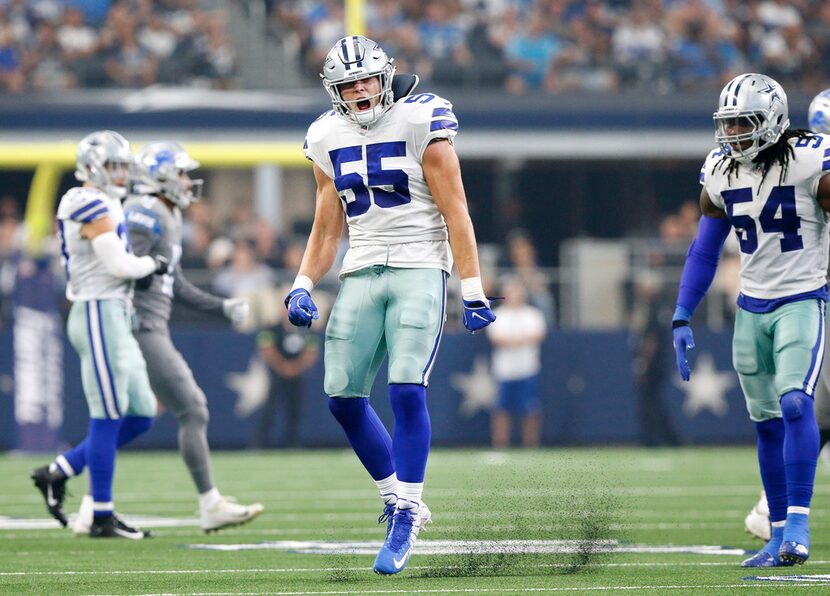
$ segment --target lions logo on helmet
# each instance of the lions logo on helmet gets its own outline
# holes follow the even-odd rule
[[[783,88],[773,79],[765,75],[753,73],[736,76],[725,86],[720,95],[718,110],[713,115],[716,131],[716,140],[725,155],[744,163],[748,162],[761,151],[775,144],[789,125],[787,98]]]
[[[808,110],[808,120],[810,129],[814,132],[825,134],[830,134],[830,89],[826,89],[817,95],[812,101]]]
[[[87,182],[114,198],[123,199],[126,195],[130,169],[134,162],[128,141],[119,133],[108,130],[104,130],[91,133],[82,139],[77,147],[75,178],[82,182]]]
[[[161,194],[180,208],[185,210],[193,201],[198,201],[201,196],[203,179],[190,179],[187,173],[199,167],[199,163],[190,157],[188,153],[177,143],[169,141],[159,141],[147,145],[140,151],[137,161],[141,169],[139,181],[136,185],[136,192],[151,194]]]
[[[346,36],[336,42],[326,57],[321,75],[324,87],[329,95],[336,113],[341,116],[365,128],[378,120],[394,103],[392,81],[395,71],[392,61],[377,43],[363,36]],[[346,101],[342,96],[340,85],[378,76],[380,84],[380,92],[367,98],[371,105],[371,109],[358,110],[355,101]]]

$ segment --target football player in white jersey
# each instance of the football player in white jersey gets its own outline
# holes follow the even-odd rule
[[[86,136],[78,145],[75,177],[84,184],[69,190],[61,199],[57,213],[62,254],[67,278],[66,296],[72,303],[67,325],[69,339],[81,358],[82,382],[90,413],[88,435],[80,446],[61,455],[51,465],[36,469],[31,476],[45,498],[49,512],[65,526],[66,520],[62,507],[66,478],[75,474],[72,463],[80,448],[85,450],[84,459],[89,467],[94,519],[89,533],[90,537],[142,539],[147,533],[127,525],[114,514],[112,483],[117,446],[148,430],[156,413],[156,401],[149,384],[145,362],[131,331],[133,281],[152,274],[164,274],[167,269],[167,260],[136,256],[131,253],[121,201],[125,196],[133,159],[128,142],[114,131],[99,131]]]
[[[314,222],[298,276],[285,301],[291,323],[308,327],[319,315],[309,292],[333,264],[346,220],[350,241],[340,274],[342,284],[326,329],[324,390],[329,397],[329,408],[343,428],[354,451],[378,487],[385,509],[379,521],[387,520],[387,537],[373,565],[378,574],[396,574],[406,566],[419,530],[432,516],[421,500],[430,440],[430,423],[426,405],[426,389],[435,360],[445,318],[446,284],[454,259],[461,277],[465,326],[472,332],[483,328],[495,319],[482,289],[475,238],[453,142],[459,125],[449,101],[430,93],[411,94],[418,80],[414,75],[395,76],[395,66],[376,42],[361,36],[348,36],[338,41],[326,56],[321,77],[334,107],[310,125],[303,150],[312,163],[317,186]],[[387,353],[390,400],[395,417],[394,434],[391,438],[367,399],[376,374]]]
[[[698,233],[689,250],[681,281],[672,325],[678,370],[685,381],[690,375],[687,353],[695,344],[688,321],[711,283],[724,240],[733,227],[739,239],[741,255],[740,288],[733,340],[733,362],[740,381],[751,420],[756,423],[760,475],[768,498],[772,536],[763,549],[742,563],[743,567],[771,567],[804,563],[809,556],[809,516],[818,450],[819,436],[813,402],[825,345],[825,307],[828,297],[826,278],[830,240],[827,212],[830,208],[830,138],[805,130],[789,130],[787,98],[779,84],[765,75],[750,73],[735,77],[722,91],[714,118],[718,148],[710,153],[701,172],[701,218]]]
[[[823,365],[816,390],[815,397],[815,412],[820,434],[819,451],[830,441],[830,366]],[[810,128],[813,132],[825,135],[830,135],[830,89],[826,89],[814,97],[808,109],[808,121]],[[771,532],[766,494],[762,491],[761,498],[744,519],[745,531],[765,541],[770,540]],[[825,349],[825,358],[827,358],[828,342],[826,338]]]

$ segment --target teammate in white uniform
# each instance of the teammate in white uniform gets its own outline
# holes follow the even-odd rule
[[[809,517],[819,440],[813,402],[825,345],[825,305],[828,298],[826,274],[830,244],[827,212],[830,208],[830,138],[804,130],[789,131],[787,99],[783,89],[769,77],[753,73],[737,76],[723,90],[714,117],[719,148],[708,155],[701,174],[701,219],[697,237],[690,247],[681,282],[672,328],[678,368],[684,381],[690,378],[687,350],[695,347],[689,321],[714,276],[721,247],[733,226],[738,236],[741,254],[741,284],[733,343],[733,360],[758,437],[758,456],[762,480],[768,497],[772,530],[770,540],[761,551],[741,564],[745,567],[764,567],[801,564],[809,558]]]
[[[435,361],[445,317],[446,280],[451,270],[453,256],[461,276],[465,325],[473,332],[495,320],[481,286],[475,238],[461,179],[459,163],[452,144],[459,125],[449,102],[431,93],[411,94],[418,78],[409,74],[396,79],[394,66],[379,45],[363,36],[349,36],[338,41],[326,57],[321,77],[335,109],[320,116],[308,129],[304,152],[312,162],[317,185],[316,212],[307,248],[295,284],[285,301],[292,324],[309,327],[318,314],[309,292],[331,266],[339,245],[345,217],[349,233],[349,247],[341,272],[342,285],[326,329],[324,390],[329,397],[329,407],[344,430],[352,447],[377,485],[385,508],[379,521],[387,520],[387,538],[374,563],[376,573],[393,574],[405,568],[420,527],[430,520],[430,512],[421,499],[430,439],[430,424],[426,404],[426,387]],[[367,400],[378,369],[387,353],[390,399],[395,417],[394,437],[390,437]]]
[[[70,341],[80,356],[82,380],[90,414],[89,434],[79,446],[61,455],[51,465],[36,469],[31,475],[45,499],[50,513],[65,526],[67,522],[62,509],[65,479],[74,474],[73,463],[80,456],[89,466],[94,518],[89,536],[143,539],[147,534],[126,525],[113,513],[112,484],[117,445],[126,442],[149,428],[156,411],[156,403],[148,381],[145,362],[131,331],[133,280],[167,272],[167,260],[131,254],[121,201],[124,197],[133,160],[128,143],[120,134],[110,131],[100,131],[85,137],[78,146],[76,178],[84,183],[82,187],[71,188],[61,199],[57,213],[62,252],[67,278],[67,297],[72,303],[67,326]]]
[[[819,451],[830,441],[830,366],[824,364],[822,368],[815,394],[815,412],[820,434]],[[808,120],[810,128],[813,132],[825,135],[830,135],[830,89],[826,89],[814,97],[808,109]],[[766,493],[762,491],[760,499],[745,518],[744,523],[745,531],[765,541],[770,540],[771,531]],[[827,358],[828,344],[830,340],[826,339],[825,346],[825,359]]]

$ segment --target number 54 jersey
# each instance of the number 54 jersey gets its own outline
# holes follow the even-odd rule
[[[377,121],[369,128],[363,128],[329,111],[320,116],[309,128],[304,147],[305,155],[318,166],[333,180],[344,210],[349,233],[349,249],[344,258],[341,275],[374,265],[408,268],[439,268],[450,273],[452,261],[446,224],[432,197],[424,176],[422,161],[426,146],[435,139],[454,139],[458,129],[458,122],[448,101],[429,93],[422,93],[401,98]]]
[[[830,173],[830,138],[817,134],[806,138],[794,138],[789,140],[794,152],[789,161],[785,177],[781,181],[781,165],[773,165],[762,181],[762,168],[741,164],[738,173],[727,174],[728,163],[719,149],[710,153],[701,171],[701,183],[714,204],[725,211],[736,232],[740,246],[741,307],[743,296],[764,301],[785,298],[819,290],[824,297],[830,244],[828,232],[828,216],[816,200],[818,184],[823,175]]]

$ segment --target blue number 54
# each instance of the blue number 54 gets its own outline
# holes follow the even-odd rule
[[[354,217],[366,213],[373,202],[380,208],[390,208],[411,202],[408,180],[408,175],[402,169],[383,169],[382,158],[401,157],[406,156],[406,143],[402,141],[369,144],[365,146],[360,145],[347,147],[330,151],[329,155],[334,168],[334,183],[340,197],[345,204],[347,216]],[[342,174],[343,164],[353,162],[363,161],[365,158],[367,175],[365,183],[362,174],[354,172],[347,174]]]

